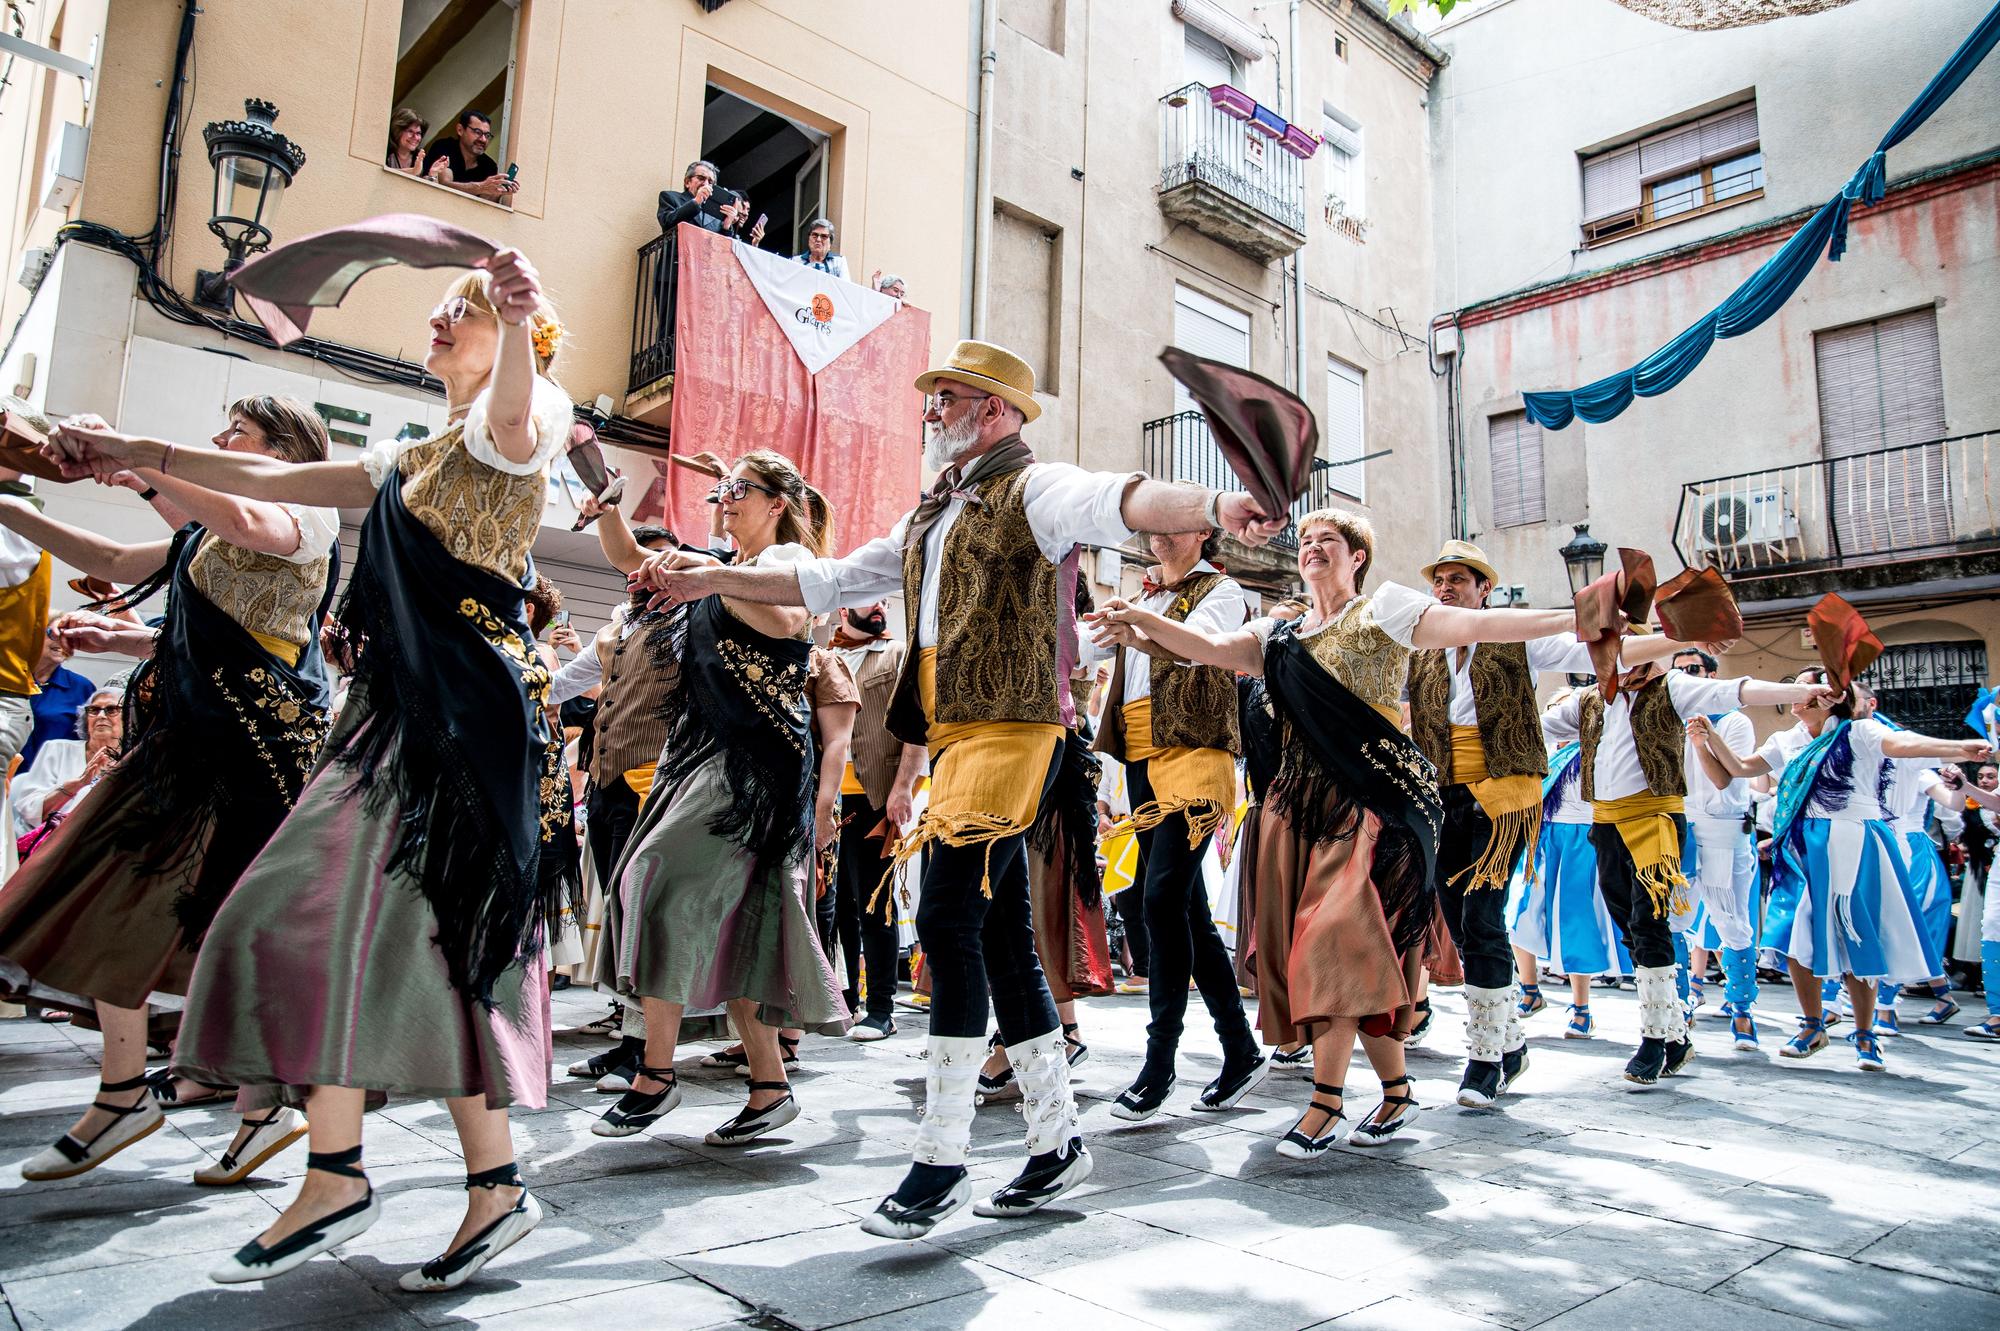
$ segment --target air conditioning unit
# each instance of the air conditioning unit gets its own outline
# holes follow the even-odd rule
[[[32,293],[37,291],[52,262],[52,251],[45,247],[35,247],[23,250],[20,270],[17,275],[17,282]]]
[[[1798,539],[1800,532],[1798,521],[1785,492],[1780,486],[1767,489],[1724,494],[1703,500],[1696,540],[1697,550],[1729,551],[1745,545],[1758,544],[1775,545]]]
[[[45,210],[64,211],[75,201],[81,190],[87,156],[89,134],[87,128],[66,121],[52,137],[44,164],[44,176],[48,184],[40,206]]]

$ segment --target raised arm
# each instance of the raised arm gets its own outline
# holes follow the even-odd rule
[[[46,517],[23,499],[0,497],[0,523],[86,574],[117,583],[130,584],[144,581],[164,566],[171,548],[170,539],[127,546],[86,530]]]
[[[490,273],[489,293],[499,321],[498,349],[487,392],[486,428],[500,454],[513,464],[526,464],[534,457],[538,441],[533,428],[533,392],[537,365],[529,326],[542,295],[537,272],[517,249],[501,250],[484,264]]]
[[[1463,647],[1482,642],[1523,642],[1568,631],[1574,627],[1575,615],[1571,609],[1521,610],[1479,610],[1433,604],[1425,610],[1412,635],[1412,645],[1419,649]]]
[[[1120,503],[1121,518],[1132,531],[1159,532],[1189,532],[1213,526],[1221,527],[1246,544],[1260,547],[1285,528],[1286,514],[1267,517],[1258,511],[1247,493],[1231,491],[1218,494],[1208,490],[1141,477],[1127,489]],[[1215,504],[1211,515],[1211,497]]]
[[[70,421],[58,426],[51,445],[66,474],[79,478],[123,468],[179,478],[205,489],[269,502],[289,502],[325,507],[366,508],[374,502],[376,489],[361,461],[293,463],[265,456],[201,448],[182,449],[170,443]]]
[[[586,495],[579,505],[579,513],[585,518],[596,517],[596,533],[607,562],[616,570],[629,576],[635,573],[645,561],[650,552],[638,544],[624,515],[615,505],[601,505],[594,497]]]
[[[1908,758],[1932,758],[1967,763],[1976,763],[1990,760],[1994,750],[1983,740],[1947,740],[1906,731],[1893,731],[1882,740],[1882,751],[1885,757],[1901,759]]]
[[[1139,644],[1120,629],[1134,630],[1177,658],[1259,676],[1263,673],[1263,641],[1254,633],[1246,629],[1210,635],[1114,598],[1094,613],[1083,618],[1096,630],[1099,643]]]

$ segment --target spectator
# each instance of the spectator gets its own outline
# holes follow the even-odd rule
[[[719,204],[712,209],[709,204],[716,192],[718,176],[717,168],[708,161],[698,160],[689,164],[685,171],[682,191],[661,191],[655,216],[663,233],[671,236],[679,224],[686,222],[712,232],[725,230]]]
[[[907,301],[907,287],[904,279],[897,275],[886,275],[876,269],[871,283],[875,290],[900,301]]]
[[[497,163],[485,150],[492,137],[492,119],[483,112],[468,109],[459,116],[454,137],[440,139],[433,144],[425,161],[425,175],[435,182],[489,201],[511,207],[511,196],[518,186],[516,181],[500,173]]]
[[[109,685],[95,690],[83,707],[72,715],[73,733],[82,735],[81,739],[57,738],[44,743],[34,765],[24,771],[14,783],[10,793],[17,829],[34,829],[64,813],[116,760],[123,738],[123,690]]]
[[[722,220],[721,233],[739,239],[754,247],[760,246],[766,230],[766,220],[760,217],[755,226],[745,230],[749,222],[751,205],[746,195],[723,187],[718,189],[718,197],[722,200],[720,210]]]
[[[424,167],[424,140],[428,130],[428,123],[411,108],[403,107],[393,111],[384,164],[393,170],[410,174],[422,174]]]
[[[57,739],[66,739],[73,735],[78,710],[90,696],[95,686],[87,677],[67,669],[64,663],[70,658],[72,650],[67,640],[51,636],[45,638],[34,675],[41,691],[30,700],[34,725],[20,753],[23,772],[32,765],[44,744]]]
[[[810,224],[807,237],[808,250],[794,257],[795,261],[842,279],[849,277],[843,256],[832,252],[834,237],[834,225],[826,218],[817,218]]]

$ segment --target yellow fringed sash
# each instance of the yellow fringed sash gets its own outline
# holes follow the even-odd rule
[[[1516,848],[1521,848],[1525,862],[1533,862],[1542,822],[1542,782],[1532,775],[1495,778],[1488,775],[1483,747],[1477,726],[1452,725],[1450,729],[1453,784],[1464,784],[1492,824],[1492,832],[1481,858],[1450,881],[1470,877],[1467,890],[1505,889]]]
[[[1644,792],[1612,800],[1601,800],[1593,802],[1593,823],[1614,825],[1633,861],[1636,880],[1663,916],[1680,915],[1692,909],[1688,882],[1680,863],[1681,844],[1672,816],[1684,812],[1683,798],[1679,796],[1657,796]]]
[[[1175,813],[1184,813],[1188,824],[1189,847],[1195,847],[1218,829],[1235,799],[1235,760],[1225,749],[1180,747],[1156,748],[1151,743],[1152,700],[1148,697],[1122,705],[1127,763],[1145,761],[1155,799],[1136,809],[1118,825],[1118,830],[1136,833],[1151,830]]]
[[[1025,833],[1034,822],[1053,755],[1065,732],[1059,724],[998,721],[963,722],[940,725],[932,719],[926,732],[932,767],[930,802],[920,819],[891,849],[889,867],[867,907],[873,911],[897,869],[933,841],[955,847],[983,844],[988,847],[980,892],[990,898],[990,847],[996,841]],[[919,651],[918,672],[919,697],[926,716],[935,718],[936,648],[924,648]]]

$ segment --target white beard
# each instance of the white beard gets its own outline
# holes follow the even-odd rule
[[[969,412],[956,426],[941,422],[927,428],[925,444],[925,464],[932,472],[940,472],[953,465],[978,443],[978,425]]]

